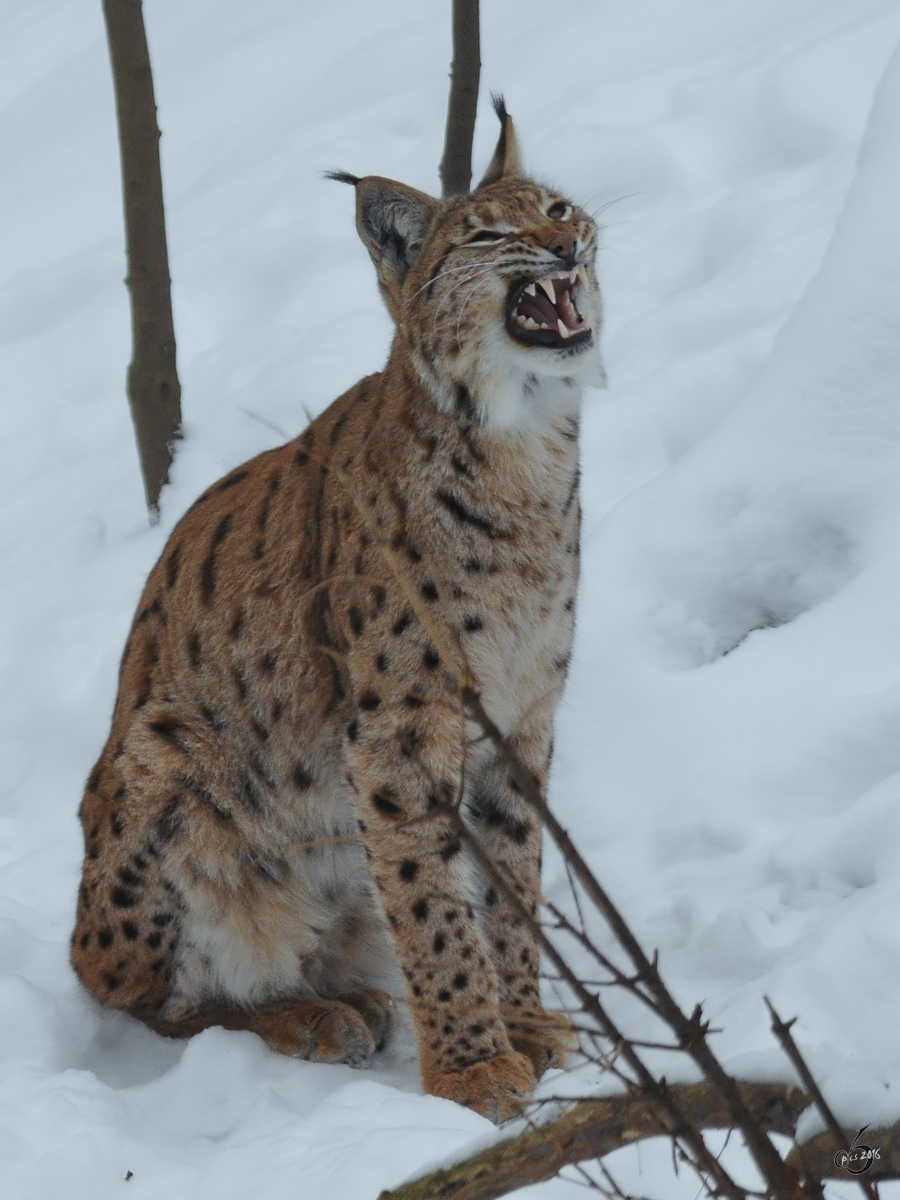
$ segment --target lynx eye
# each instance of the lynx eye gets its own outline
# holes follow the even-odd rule
[[[564,221],[568,220],[571,216],[573,210],[571,205],[562,201],[556,201],[547,209],[547,216],[553,219],[558,219]]]
[[[470,238],[466,241],[465,245],[484,244],[490,242],[503,240],[508,234],[494,230],[479,230]]]

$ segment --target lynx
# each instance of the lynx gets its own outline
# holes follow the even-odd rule
[[[518,1111],[546,1067],[563,1062],[575,1039],[567,1019],[541,1007],[538,949],[507,897],[478,869],[453,823],[434,809],[449,802],[534,913],[540,898],[541,829],[491,742],[461,712],[459,694],[430,630],[445,629],[467,664],[486,709],[543,787],[551,762],[553,717],[569,664],[579,563],[578,436],[582,383],[602,380],[597,341],[601,308],[594,268],[596,226],[574,203],[522,173],[511,118],[498,100],[501,134],[488,172],[473,193],[440,201],[386,178],[333,175],[355,186],[358,228],[397,330],[386,367],[343,394],[294,441],[247,462],[203,493],[178,524],[146,584],[123,654],[111,734],[86,786],[80,813],[86,847],[71,958],[78,977],[103,1005],[129,1012],[166,1036],[185,1037],[213,1025],[254,1031],[277,1051],[322,1062],[362,1063],[389,1039],[402,989],[414,1028],[424,1089],[501,1120]],[[390,568],[386,548],[403,564],[406,591]]]

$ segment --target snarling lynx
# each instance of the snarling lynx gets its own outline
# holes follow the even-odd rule
[[[542,785],[548,776],[554,712],[569,662],[579,558],[578,431],[581,384],[602,377],[597,342],[601,307],[593,266],[597,228],[583,210],[521,173],[512,122],[498,101],[502,135],[485,178],[472,194],[440,201],[385,178],[338,176],[356,187],[358,227],[397,329],[387,366],[340,397],[293,442],[255,458],[207,490],[180,521],[149,578],[126,645],[110,738],[88,780],[81,811],[86,849],[71,960],[80,978],[103,1004],[128,1011],[164,1034],[183,1037],[212,1025],[254,1030],[279,1051],[320,1061],[359,1063],[385,1042],[395,1021],[390,979],[402,972],[425,1088],[501,1120],[517,1110],[546,1066],[561,1061],[574,1042],[569,1024],[540,1005],[537,946],[496,890],[477,870],[446,818],[433,819],[436,798],[458,798],[468,827],[533,909],[539,901],[541,831],[490,743],[468,722],[421,606],[465,656],[486,708]],[[387,549],[403,560],[407,591],[389,567]]]

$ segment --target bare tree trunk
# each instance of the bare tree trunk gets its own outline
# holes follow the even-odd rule
[[[443,197],[468,193],[471,186],[471,156],[479,86],[480,58],[479,0],[453,0],[453,56],[444,152],[440,167]]]
[[[127,386],[148,506],[152,520],[156,520],[160,490],[167,481],[172,455],[171,443],[180,436],[181,418],[180,400],[181,390],[176,369],[175,346],[159,152],[159,137],[152,77],[140,0],[103,0],[116,101],[122,168],[128,271],[126,281],[130,291],[133,335],[132,360],[128,370]]]

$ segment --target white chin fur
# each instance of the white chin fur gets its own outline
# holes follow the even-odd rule
[[[542,432],[558,422],[560,418],[577,415],[582,397],[582,380],[574,375],[539,373],[533,369],[523,370],[517,363],[507,362],[502,367],[482,370],[476,387],[471,390],[477,399],[480,421],[486,426],[496,429]]]
[[[526,347],[518,344],[503,330],[498,330],[474,364],[475,379],[469,389],[477,399],[480,419],[484,424],[497,428],[540,431],[563,416],[577,414],[584,386],[605,387],[606,379],[596,335],[591,345],[578,354],[542,347]]]
[[[507,335],[507,349],[509,360],[520,370],[538,375],[560,378],[567,377],[575,379],[583,386],[606,387],[606,375],[600,355],[598,340],[595,334],[590,345],[579,352],[541,346],[527,347],[516,342]]]
[[[577,415],[584,386],[606,387],[606,380],[596,331],[592,343],[579,354],[548,347],[530,347],[517,343],[499,322],[494,328],[482,330],[480,337],[469,344],[456,362],[452,377],[436,378],[430,376],[417,355],[418,373],[443,410],[452,411],[455,400],[455,385],[464,384],[477,404],[479,419],[484,425],[499,429],[542,431],[565,415]]]

